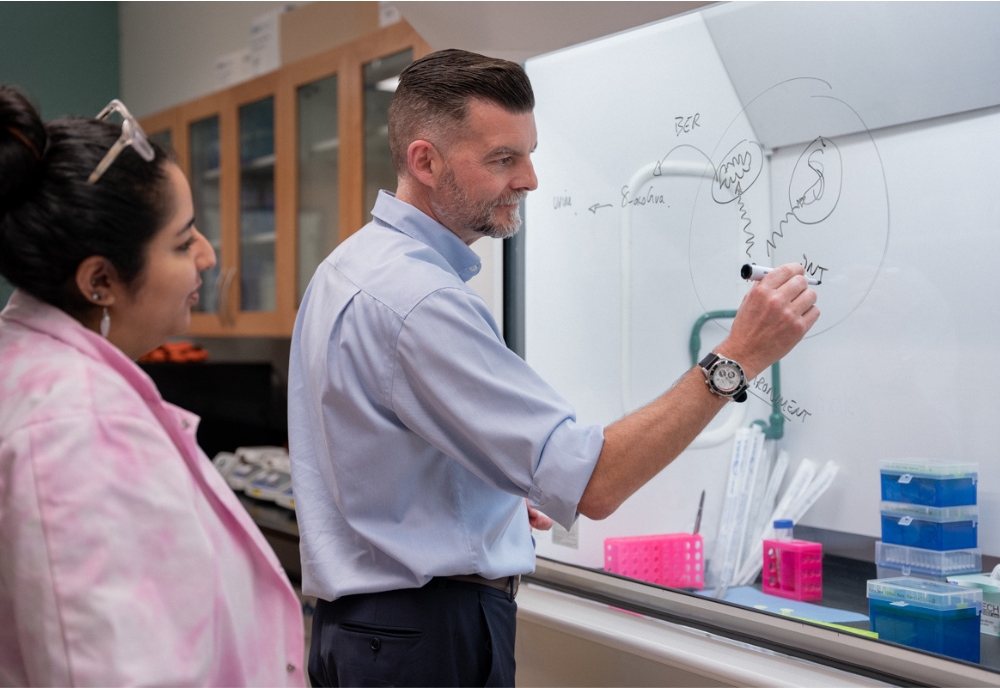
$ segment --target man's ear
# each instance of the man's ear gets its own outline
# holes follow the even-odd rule
[[[408,173],[423,185],[430,187],[436,187],[436,183],[443,169],[443,159],[433,144],[423,139],[419,139],[410,143],[407,150]]]
[[[78,288],[85,299],[96,306],[109,307],[114,304],[119,280],[113,265],[105,258],[101,256],[90,256],[81,262],[77,269],[75,279]]]

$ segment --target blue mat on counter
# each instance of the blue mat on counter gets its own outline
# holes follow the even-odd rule
[[[828,623],[847,623],[869,621],[868,616],[852,612],[779,597],[766,594],[751,586],[743,586],[729,589],[725,597],[724,601],[749,608],[810,620]],[[702,590],[696,594],[708,597],[712,596],[714,590]]]

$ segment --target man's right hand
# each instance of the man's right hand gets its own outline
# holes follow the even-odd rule
[[[820,313],[816,306],[817,294],[808,286],[803,266],[796,263],[789,263],[772,270],[745,295],[728,337],[716,350],[720,354],[739,363],[743,368],[748,380],[755,378],[769,366],[783,357],[800,341],[818,319]]]

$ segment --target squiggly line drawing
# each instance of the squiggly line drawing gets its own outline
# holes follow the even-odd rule
[[[817,178],[813,185],[809,187],[801,197],[797,200],[798,208],[823,199],[825,184],[824,168],[821,162],[813,159],[817,152],[813,152],[807,160],[807,166],[815,172]]]
[[[789,184],[789,202],[798,220],[804,224],[810,225],[821,222],[831,215],[839,202],[842,186],[842,161],[839,149],[833,141],[823,136],[818,136],[804,149],[795,166]]]
[[[723,162],[717,167],[715,182],[713,186],[713,198],[717,203],[724,204],[729,203],[748,191],[753,185],[759,176],[763,168],[763,152],[759,144],[753,141],[743,140],[735,146],[723,157]]]
[[[789,219],[793,216],[804,225],[818,224],[831,215],[839,201],[842,183],[842,163],[839,150],[833,140],[820,136],[809,143],[800,155],[792,174],[789,184],[789,201],[791,208],[767,242],[767,255],[771,257],[771,251],[776,248],[776,239],[784,237],[784,229]]]
[[[790,217],[794,216],[795,208],[792,208],[778,224],[778,229],[774,232],[772,232],[770,239],[766,242],[767,248],[767,254],[769,258],[771,255],[771,250],[776,248],[775,238],[783,238],[784,234],[783,229]]]
[[[755,244],[755,235],[749,231],[751,224],[751,219],[747,216],[747,212],[742,200],[742,194],[740,194],[737,199],[738,205],[741,215],[741,219],[746,221],[742,231],[748,235],[745,243],[747,246],[745,251],[748,258],[751,258],[751,250]]]

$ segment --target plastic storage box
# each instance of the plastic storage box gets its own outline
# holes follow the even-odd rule
[[[905,576],[947,582],[948,576],[980,572],[982,568],[982,557],[979,549],[971,549],[940,551],[917,548],[883,542],[876,542],[876,562],[878,579]]]
[[[871,629],[878,634],[880,639],[972,662],[980,662],[980,618],[982,607],[982,590],[908,577],[867,581]]]
[[[908,461],[880,461],[882,501],[908,503],[939,507],[973,505],[977,503],[977,487],[978,465],[974,463],[938,463],[926,461],[912,460]]]
[[[763,540],[763,566],[762,589],[764,593],[801,601],[822,599],[823,594],[822,581],[822,547],[820,543],[798,540]]]
[[[978,544],[977,532],[978,520],[978,506],[944,507],[940,508],[921,505],[889,502],[881,502],[882,538],[884,542],[940,551],[977,548]]]
[[[291,490],[291,478],[290,473],[275,469],[268,469],[255,474],[248,479],[243,491],[247,495],[255,498],[273,502],[287,490]]]
[[[978,588],[983,591],[983,599],[982,614],[980,620],[980,632],[987,635],[1000,636],[1000,580],[994,579],[988,574],[974,574],[949,577],[948,581],[960,585]]]
[[[686,533],[673,533],[660,535],[608,538],[604,541],[605,571],[669,587],[703,589],[704,583],[703,536]]]

